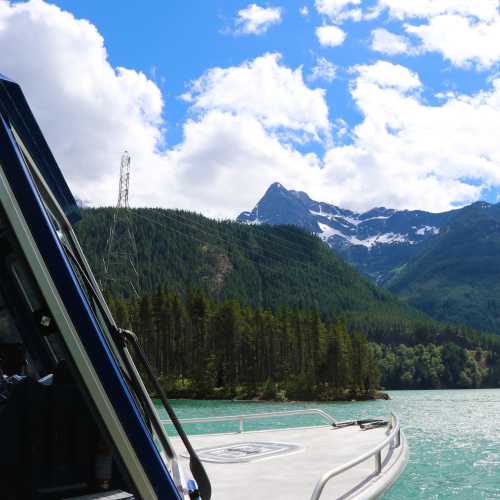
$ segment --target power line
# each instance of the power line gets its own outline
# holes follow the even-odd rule
[[[205,231],[199,230],[201,232],[211,237],[219,238],[223,243],[229,247],[234,246],[238,247],[244,251],[247,258],[253,262],[260,268],[268,270],[271,273],[277,273],[289,277],[288,273],[284,270],[280,268],[274,268],[261,262],[252,259],[248,247],[235,240],[230,241],[216,235],[210,234]],[[133,211],[131,213],[133,217],[136,217],[156,225],[168,231],[171,231],[183,237],[205,245],[207,241],[179,230],[170,226],[167,226],[156,220]],[[281,266],[288,264],[291,259],[262,248],[258,248],[261,252],[259,256],[275,262]],[[320,275],[316,275],[313,280],[331,287],[333,285],[332,281],[325,276]],[[303,268],[307,272],[311,272],[311,267],[303,262],[298,261],[294,261],[298,266]],[[180,224],[193,230],[188,224],[177,221]]]
[[[286,239],[274,234],[266,234],[264,228],[258,230],[259,226],[255,226],[255,230],[258,234],[259,238],[269,242],[295,254],[294,260],[300,264],[304,264],[302,260],[298,260],[297,257],[301,259],[309,259],[312,257],[305,252],[296,244]],[[177,223],[191,226],[198,230],[207,234],[208,227],[194,220],[190,217],[187,217],[180,213],[176,212],[171,214],[167,211],[157,212],[162,217],[169,219]],[[216,228],[212,231],[214,232],[213,236],[223,241],[227,244],[231,244],[231,241],[225,239]],[[239,227],[251,230],[254,226],[242,225]],[[280,230],[284,228],[284,226],[275,226],[273,230]],[[269,253],[279,255],[269,250],[265,250]],[[186,222],[179,221],[177,218],[185,220]]]
[[[265,239],[274,243],[281,241],[282,246],[286,246],[286,247],[294,252],[301,257],[309,257],[297,244],[290,240],[286,238],[280,236],[276,234],[266,234],[262,229],[260,236]],[[289,234],[293,234],[293,232],[299,230],[299,228],[295,226],[275,225],[274,229],[279,231],[288,232]],[[179,212],[175,212],[173,216],[184,218],[187,220],[191,220],[190,218],[183,216],[183,214]],[[241,227],[253,227],[257,228],[261,226],[259,225],[240,224]],[[271,227],[270,223],[263,226],[264,227]],[[167,216],[166,211],[161,214]],[[193,220],[193,223],[201,225]]]
[[[167,214],[163,213],[161,215],[164,217],[174,221],[174,222],[192,230],[197,231],[208,236],[209,238],[218,240],[230,248],[236,246],[248,253],[255,252],[255,248],[251,249],[247,246],[237,240],[229,240],[220,235],[213,232],[212,233],[202,227],[198,227],[188,222],[183,222],[175,219]],[[270,258],[281,263],[292,260],[293,261],[300,266],[307,267],[307,264],[302,261],[296,260],[289,257],[286,257],[263,247],[259,247],[260,257]],[[178,233],[179,231],[159,223],[151,218],[139,215],[132,211],[133,216],[137,216],[156,224],[168,230],[172,230]],[[193,238],[202,243],[208,243],[195,237],[194,237]],[[183,236],[190,236],[183,233],[179,233]],[[307,258],[311,257],[304,254]]]

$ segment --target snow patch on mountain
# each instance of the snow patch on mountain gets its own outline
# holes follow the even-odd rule
[[[369,249],[372,249],[375,245],[400,244],[415,244],[415,241],[409,239],[407,235],[391,233],[381,233],[362,239],[352,236],[346,238],[352,246],[359,245],[364,246]]]
[[[383,233],[378,235],[373,238],[369,238],[370,246],[377,244],[395,244],[400,243],[415,244],[414,240],[410,239],[408,235],[396,233],[388,232],[390,233]]]
[[[417,242],[411,239],[407,234],[393,233],[394,232],[384,233],[380,233],[363,238],[353,235],[345,234],[340,230],[324,223],[318,222],[318,225],[321,231],[318,235],[325,242],[333,244],[334,242],[329,240],[333,237],[337,237],[336,241],[337,245],[340,241],[343,246],[347,245],[352,246],[360,245],[370,249],[376,245],[405,243],[412,245]]]
[[[436,227],[432,226],[424,226],[420,228],[419,227],[416,231],[416,234],[422,236],[428,234],[426,233],[431,233],[434,235],[436,235],[440,233],[440,229]]]
[[[333,236],[339,236],[344,237],[343,233],[340,231],[330,226],[323,223],[317,223],[321,230],[321,233],[319,233],[320,238],[325,241],[326,241]]]

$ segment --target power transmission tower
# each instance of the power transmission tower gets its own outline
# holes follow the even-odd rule
[[[136,243],[134,235],[129,204],[130,165],[131,161],[129,153],[125,151],[122,156],[121,161],[118,200],[113,213],[113,217],[109,232],[104,259],[104,270],[106,286],[115,291],[130,291],[138,297],[140,293],[140,282],[138,270],[138,256]]]

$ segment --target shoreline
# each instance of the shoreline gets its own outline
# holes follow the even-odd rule
[[[387,400],[391,400],[389,394],[383,391],[378,391],[373,394],[363,394],[353,397],[348,397],[333,399],[293,399],[288,400],[268,399],[262,397],[258,397],[243,399],[232,398],[227,400],[238,402],[268,403],[272,402],[279,403],[325,403],[348,402],[361,402],[366,401]]]
[[[251,398],[224,397],[217,395],[213,397],[198,397],[194,395],[185,395],[178,397],[170,397],[169,400],[184,400],[207,401],[221,400],[223,401],[243,403],[321,403],[340,403],[372,401],[383,400],[391,400],[389,394],[383,391],[377,391],[372,394],[346,395],[345,397],[333,399],[287,399],[265,398],[263,395],[255,396]],[[159,399],[156,394],[150,394],[152,399]]]

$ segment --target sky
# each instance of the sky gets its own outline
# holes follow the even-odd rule
[[[277,181],[289,189],[305,191],[314,199],[359,211],[377,206],[442,211],[482,199],[496,204],[500,199],[500,0],[280,0],[256,3],[237,0],[131,0],[127,1],[67,0],[23,2],[0,0],[0,72],[20,82],[73,193],[90,206],[116,204],[121,153],[128,149],[132,159],[130,205],[189,209],[215,218],[232,218],[253,207],[271,183]]]

